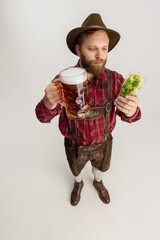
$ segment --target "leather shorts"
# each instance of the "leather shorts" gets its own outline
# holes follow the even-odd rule
[[[103,172],[107,171],[109,169],[111,160],[112,144],[112,135],[108,136],[107,135],[107,139],[104,142],[97,144],[93,146],[79,145],[75,142],[72,142],[72,140],[65,137],[64,141],[65,149],[69,166],[74,176],[78,176],[85,165],[88,161],[90,161],[92,166]]]

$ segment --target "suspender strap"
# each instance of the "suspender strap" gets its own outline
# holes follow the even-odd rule
[[[74,143],[76,140],[77,131],[76,120],[71,120],[71,138]]]
[[[112,71],[108,69],[107,74],[108,91],[108,94],[106,108],[106,117],[105,132],[105,137],[107,137],[107,135],[109,132],[109,121],[110,111],[112,106],[111,102],[112,98]]]

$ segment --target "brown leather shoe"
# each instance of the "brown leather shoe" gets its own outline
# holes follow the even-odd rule
[[[71,204],[71,205],[75,206],[79,203],[80,199],[81,192],[84,185],[83,181],[79,182],[75,182],[74,184],[74,187],[71,194],[71,202],[70,200]]]
[[[110,198],[109,194],[107,190],[103,184],[103,182],[101,181],[99,182],[95,180],[94,179],[93,184],[94,186],[97,190],[99,194],[100,199],[106,204],[108,204],[110,202]]]

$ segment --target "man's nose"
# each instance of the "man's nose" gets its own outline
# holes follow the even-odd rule
[[[98,59],[102,58],[102,54],[101,50],[97,49],[96,54],[96,58]]]

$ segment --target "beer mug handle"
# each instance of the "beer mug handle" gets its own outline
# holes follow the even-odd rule
[[[61,83],[59,79],[53,79],[52,81],[55,86],[57,86],[57,88],[58,88],[61,101],[59,104],[63,106],[66,106],[64,104],[62,92],[62,88]]]

